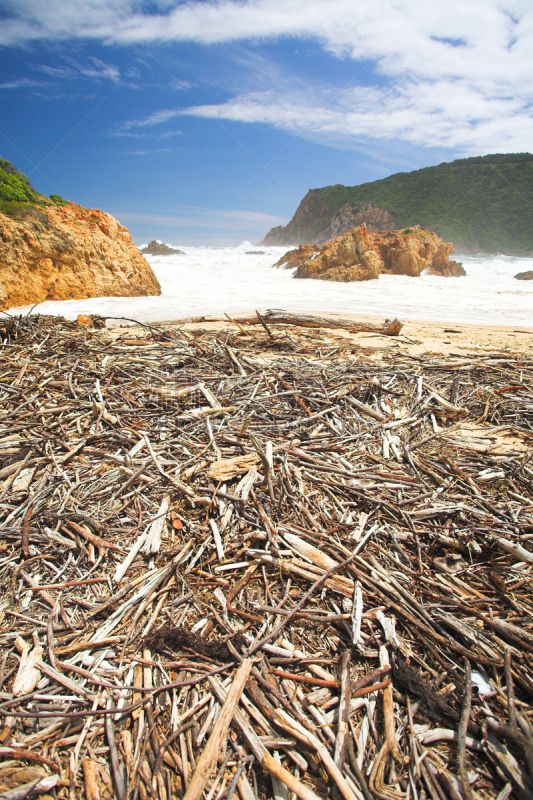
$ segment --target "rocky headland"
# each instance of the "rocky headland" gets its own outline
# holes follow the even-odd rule
[[[506,153],[461,159],[409,172],[400,172],[379,180],[351,186],[336,184],[309,190],[300,203],[293,217],[287,225],[273,227],[258,245],[321,245],[365,223],[371,233],[416,226],[433,231],[445,241],[453,241],[456,253],[486,253],[525,256],[533,255],[533,231],[530,208],[533,200],[533,153]]]
[[[160,256],[161,255],[177,255],[175,254],[184,255],[183,251],[178,249],[174,249],[162,243],[155,240],[152,240],[148,245],[141,249],[141,253],[148,255]]]
[[[60,206],[48,205],[43,207],[25,208],[23,213],[0,214],[0,309],[52,300],[80,299],[107,296],[144,296],[161,294],[161,288],[150,266],[136,247],[128,230],[109,214],[98,210],[85,209],[74,203],[66,203]]]
[[[320,190],[309,190],[301,202],[294,216],[286,226],[273,227],[259,245],[279,246],[294,244],[307,244],[322,245],[330,240],[350,231],[364,223],[370,232],[375,232],[393,230],[396,226],[389,213],[385,210],[369,202],[362,202],[353,206],[346,204],[332,215],[320,196]]]
[[[453,246],[450,242],[446,243],[434,233],[416,227],[407,229],[373,233],[363,224],[357,228],[328,242],[322,247],[315,245],[303,245],[286,253],[274,266],[289,269],[297,268],[293,277],[345,282],[373,280],[379,278],[380,274],[404,275],[417,277],[426,270],[431,274],[443,277],[460,277],[466,274],[461,264],[449,259]]]

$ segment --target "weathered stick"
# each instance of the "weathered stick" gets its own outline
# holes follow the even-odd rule
[[[338,768],[342,771],[347,751],[349,731],[348,724],[351,688],[350,673],[350,650],[348,649],[343,652],[341,660],[341,684],[338,717],[338,727],[335,748],[334,760]]]
[[[372,332],[392,336],[398,335],[403,327],[404,322],[396,318],[390,322],[381,326],[377,325],[358,323],[353,320],[339,317],[323,317],[315,315],[300,314],[282,311],[268,311],[260,316],[269,323],[273,323],[313,328],[343,328],[353,333],[362,332]],[[260,320],[255,316],[239,317],[235,320],[241,324],[260,324]]]
[[[462,792],[467,800],[471,800],[472,796],[468,777],[466,759],[466,744],[465,740],[470,716],[472,693],[471,670],[470,662],[465,658],[465,687],[463,699],[463,703],[457,737],[457,751]]]
[[[80,536],[98,548],[108,549],[117,552],[122,552],[123,549],[93,534],[88,529],[69,520],[67,525]],[[60,527],[67,533],[71,533],[64,526]]]
[[[236,709],[234,717],[248,745],[256,758],[269,772],[280,780],[302,800],[320,800],[314,791],[302,783],[288,770],[278,763],[274,757],[269,754],[264,744],[240,711]],[[211,677],[208,680],[219,701],[224,702],[226,691],[217,678]]]
[[[245,659],[240,665],[209,739],[202,753],[197,762],[196,767],[184,796],[184,800],[200,800],[212,769],[216,763],[220,750],[227,733],[245,685],[253,664],[253,659]]]
[[[340,769],[338,768],[325,745],[320,742],[316,736],[308,731],[284,711],[280,709],[276,709],[274,713],[274,717],[277,724],[285,730],[302,741],[317,752],[330,776],[335,782],[342,796],[347,800],[356,800],[355,796],[344,777]]]

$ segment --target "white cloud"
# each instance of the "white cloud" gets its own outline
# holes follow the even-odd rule
[[[81,74],[85,75],[86,77],[103,78],[107,79],[113,82],[118,82],[120,79],[120,72],[118,68],[111,64],[107,64],[99,59],[98,58],[90,57],[93,67],[80,67],[79,69]]]
[[[531,147],[533,139],[533,121],[530,108],[523,98],[494,96],[477,90],[468,80],[442,80],[423,83],[411,81],[397,87],[363,87],[307,93],[279,93],[274,91],[244,95],[222,104],[186,108],[182,113],[212,119],[265,123],[292,134],[333,146],[350,147],[371,139],[391,140],[396,138],[415,146],[452,148],[465,153],[510,152]]]
[[[153,149],[142,150],[134,151],[129,151],[129,155],[137,155],[141,156],[172,152],[172,148],[155,148]]]
[[[180,109],[168,109],[155,112],[143,119],[133,120],[126,121],[123,125],[123,129],[129,129],[133,127],[140,127],[151,126],[163,123],[178,116],[182,113]]]
[[[0,84],[0,89],[4,90],[11,89],[18,89],[30,87],[40,87],[46,85],[45,83],[27,78],[20,78],[5,82]]]
[[[82,76],[95,79],[105,79],[115,83],[120,80],[120,71],[115,65],[106,63],[99,59],[91,56],[89,57],[90,65],[86,64],[79,64],[71,58],[67,59],[68,65],[59,66],[39,65],[35,68],[40,72],[44,73],[52,78],[66,80],[64,79],[73,80]]]
[[[314,138],[326,142],[353,143],[358,137],[402,140],[420,146],[442,146],[468,152],[484,152],[531,148],[528,127],[533,129],[533,7],[530,0],[372,0],[220,0],[158,1],[154,13],[143,13],[138,0],[3,0],[8,12],[1,36],[6,45],[26,44],[32,40],[93,39],[116,45],[189,41],[204,44],[243,41],[270,41],[286,37],[314,40],[336,58],[360,61],[362,76],[356,75],[349,87],[328,90],[294,80],[292,89],[287,85],[290,75],[265,94],[242,94],[223,104],[187,109],[187,113],[205,117],[264,123]],[[130,127],[155,125],[183,113],[171,108],[128,123]],[[375,82],[371,89],[353,88],[362,80]]]

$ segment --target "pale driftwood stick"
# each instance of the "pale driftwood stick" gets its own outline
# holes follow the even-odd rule
[[[459,725],[457,739],[457,752],[461,785],[466,800],[471,800],[472,796],[467,770],[466,755],[466,737],[470,715],[472,694],[471,667],[469,660],[465,659],[465,687],[463,699],[463,703]]]
[[[315,315],[300,314],[281,311],[268,311],[260,316],[271,325],[273,323],[313,328],[343,328],[353,333],[362,332],[369,332],[392,336],[398,335],[403,327],[404,322],[396,318],[387,324],[377,325],[358,323],[353,320],[339,317],[323,317]],[[256,315],[247,317],[239,317],[236,321],[240,324],[262,324]]]
[[[235,354],[233,350],[230,346],[226,344],[225,347],[227,353],[230,359],[234,364],[237,368],[238,372],[241,377],[245,377],[248,375],[244,369]]]
[[[497,547],[501,550],[510,554],[520,560],[533,565],[533,554],[524,548],[519,544],[510,541],[499,537],[487,537],[490,541],[494,541]]]
[[[350,650],[348,649],[343,652],[341,659],[341,679],[340,696],[338,714],[338,727],[335,748],[334,760],[338,768],[342,771],[347,751],[349,731],[348,725],[351,689],[350,670]]]
[[[274,713],[275,722],[281,727],[316,751],[320,757],[327,771],[336,784],[343,797],[347,800],[357,800],[356,797],[326,747],[315,735],[311,733],[281,709],[276,709]]]
[[[302,800],[319,800],[318,796],[307,786],[302,783],[287,769],[277,762],[275,758],[269,754],[265,746],[239,709],[235,709],[234,718],[253,754],[262,766],[280,780]],[[219,680],[211,676],[208,680],[218,700],[224,702],[226,695],[226,691]]]
[[[385,735],[388,752],[392,753],[395,759],[399,757],[398,745],[395,730],[393,699],[393,690],[391,682],[384,688],[383,695],[383,710],[385,721]],[[380,665],[381,669],[390,667],[390,662],[388,652],[386,646],[381,646],[379,650]]]
[[[244,772],[241,772],[237,780],[237,787],[242,800],[255,800],[255,795],[246,775]]]
[[[211,734],[202,753],[197,762],[196,767],[184,796],[184,800],[200,800],[213,767],[216,764],[219,752],[227,733],[245,685],[253,664],[253,659],[245,659],[241,664],[236,674]]]
[[[246,334],[246,330],[229,315],[225,312],[225,316],[227,319],[238,327],[241,332],[241,333]]]
[[[377,411],[371,407],[363,403],[350,395],[348,395],[347,400],[357,409],[379,421],[383,421],[387,418],[382,413]]]
[[[86,757],[82,762],[86,800],[99,800],[100,796],[100,788],[97,776],[97,770],[94,761]]]

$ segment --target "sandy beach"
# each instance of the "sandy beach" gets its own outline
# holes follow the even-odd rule
[[[369,352],[364,354],[371,360],[379,361],[386,352],[393,349],[411,356],[420,356],[424,354],[465,355],[479,355],[483,353],[522,353],[527,356],[533,354],[533,327],[503,326],[491,326],[471,324],[453,324],[435,321],[404,320],[404,326],[399,336],[387,336],[376,333],[353,333],[340,329],[316,329],[316,334],[322,346],[337,339],[350,339]],[[164,323],[152,323],[159,325],[181,326],[186,330],[200,329],[213,331],[236,327],[223,314],[219,316],[205,316],[191,321],[169,320]],[[357,322],[379,325],[383,324],[385,318],[376,316],[348,315],[338,315]],[[130,329],[133,335],[143,335],[146,330],[140,326],[134,326]],[[231,316],[238,319],[242,315],[255,312],[243,312]],[[331,314],[332,319],[337,315]]]

